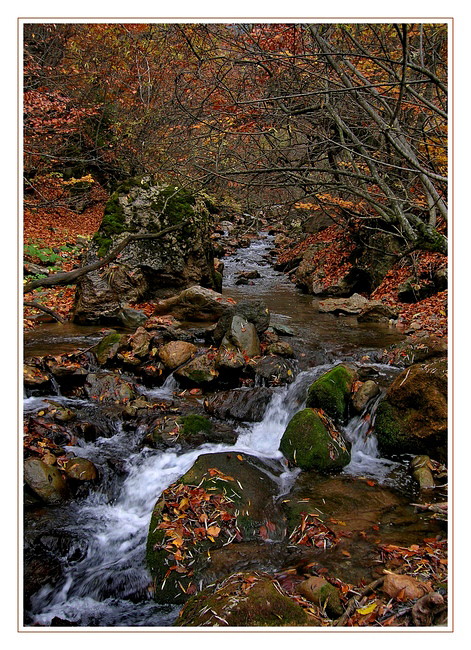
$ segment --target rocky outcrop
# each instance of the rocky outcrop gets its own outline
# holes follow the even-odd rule
[[[220,288],[214,267],[214,257],[210,236],[212,220],[212,206],[207,198],[178,187],[159,184],[150,176],[131,179],[119,186],[107,202],[102,222],[91,243],[86,262],[91,263],[105,255],[128,235],[146,235],[142,238],[130,241],[120,254],[119,264],[113,264],[89,273],[78,281],[74,309],[74,321],[82,323],[122,323],[121,311],[129,303],[164,295],[173,290],[197,284],[213,288]],[[171,230],[162,237],[152,238],[154,234],[167,229]]]
[[[380,404],[376,413],[375,430],[380,449],[385,455],[410,453],[415,454],[427,454],[440,460],[446,460],[447,426],[447,361],[443,359],[414,365],[403,371],[394,381],[389,388],[384,399]]]

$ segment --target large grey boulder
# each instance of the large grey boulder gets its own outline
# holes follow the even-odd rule
[[[219,289],[214,267],[214,256],[210,237],[212,220],[212,207],[208,199],[180,187],[159,184],[150,175],[127,180],[113,193],[106,205],[103,220],[89,247],[86,263],[91,263],[106,255],[120,242],[129,235],[146,235],[141,239],[132,240],[120,253],[119,262],[90,273],[79,280],[77,287],[74,310],[74,321],[82,323],[122,323],[122,310],[129,303],[166,295],[173,289],[180,289],[196,284]],[[166,235],[156,238],[150,236],[166,229],[171,229]]]

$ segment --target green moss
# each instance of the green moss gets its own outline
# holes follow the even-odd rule
[[[376,413],[375,424],[375,431],[378,441],[381,450],[387,453],[403,453],[407,438],[407,434],[405,430],[403,421],[399,419],[396,409],[388,401],[384,400],[379,405]]]
[[[97,360],[100,365],[104,365],[110,356],[112,352],[113,347],[118,345],[123,335],[112,329],[97,345],[92,348],[92,352],[93,352]]]
[[[181,432],[184,437],[198,434],[199,433],[207,434],[211,434],[213,426],[210,420],[204,416],[196,415],[188,415],[181,418],[182,427]]]
[[[107,254],[112,244],[112,238],[125,232],[126,228],[123,208],[119,200],[119,194],[117,190],[110,198],[106,204],[103,219],[99,229],[92,238],[94,242],[98,247],[97,255],[101,257]]]
[[[331,435],[316,411],[310,408],[306,408],[295,415],[288,424],[280,442],[280,449],[284,456],[294,464],[302,469],[308,470],[313,468],[323,471],[343,468],[350,460],[350,454],[340,433],[336,432],[336,439]]]
[[[355,376],[355,372],[352,368],[342,365],[338,365],[317,379],[309,388],[306,405],[313,408],[321,408],[331,417],[336,421],[343,422],[347,416],[349,400],[352,386]]]
[[[194,596],[188,601],[174,626],[199,626],[220,625],[220,619],[225,620],[230,627],[260,627],[303,626],[308,624],[308,617],[302,608],[296,603],[277,589],[269,578],[259,579],[253,584],[254,575],[247,574],[247,578],[253,583],[251,587],[248,591],[243,589],[244,581],[244,575],[236,574],[223,582],[221,586],[215,591],[214,587],[205,589],[201,593]]]

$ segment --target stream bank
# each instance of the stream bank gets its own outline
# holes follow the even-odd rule
[[[394,329],[381,324],[359,324],[355,317],[338,317],[317,312],[312,297],[300,294],[284,276],[271,268],[269,251],[273,240],[268,236],[226,259],[224,296],[236,302],[249,298],[265,301],[270,312],[270,323],[294,350],[294,376],[292,382],[268,387],[272,394],[259,422],[230,420],[214,422],[218,438],[214,443],[178,440],[152,446],[143,443],[149,431],[138,409],[126,419],[114,404],[56,392],[35,394],[33,389],[24,404],[27,415],[41,419],[50,407],[45,398],[75,411],[78,424],[69,440],[54,420],[58,444],[68,453],[90,460],[98,468],[99,482],[89,490],[79,485],[73,501],[46,507],[32,498],[25,511],[26,556],[31,567],[39,556],[43,562],[42,572],[31,571],[25,625],[132,626],[163,627],[174,624],[181,606],[155,603],[150,597],[154,588],[145,563],[145,545],[151,512],[159,496],[186,473],[201,455],[222,453],[256,457],[268,470],[278,488],[276,498],[288,512],[290,505],[303,503],[302,509],[326,515],[323,525],[333,532],[323,537],[337,542],[323,548],[287,539],[262,538],[233,545],[219,562],[234,571],[269,571],[288,589],[311,569],[351,586],[375,578],[379,545],[404,548],[432,538],[439,544],[445,533],[443,523],[409,505],[420,498],[416,484],[411,479],[408,466],[410,458],[382,459],[374,445],[367,418],[351,417],[344,429],[352,444],[352,461],[338,476],[326,477],[288,467],[279,449],[279,441],[290,419],[303,406],[309,384],[339,362],[354,362],[373,376],[383,391],[402,369],[381,362],[383,351],[404,338]],[[163,385],[155,387],[144,381],[138,388],[139,396],[164,418],[188,414],[207,415],[203,404],[211,390],[187,388],[170,375]],[[26,355],[65,352],[71,341],[57,341],[53,325],[41,341],[26,339]],[[182,326],[196,345],[204,345],[203,333],[192,322]],[[262,277],[247,285],[236,285],[239,272],[257,270]],[[91,348],[103,335],[78,329],[84,337],[78,347]],[[215,562],[207,579],[221,580],[224,574]],[[304,529],[318,535],[310,521],[304,519]],[[149,407],[141,403],[141,409],[149,412]]]

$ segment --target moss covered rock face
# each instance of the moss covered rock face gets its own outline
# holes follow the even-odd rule
[[[280,444],[280,449],[287,459],[297,466],[304,470],[315,469],[322,471],[341,469],[350,462],[349,444],[335,428],[329,418],[312,408],[306,408],[295,415],[289,423],[282,437]]]
[[[447,361],[442,359],[428,363],[416,364],[401,373],[390,386],[376,413],[375,431],[381,451],[385,454],[400,454],[404,453],[427,454],[442,461],[446,460],[447,426]]]
[[[266,533],[268,521],[281,521],[279,529],[284,528],[284,523],[274,511],[273,497],[278,492],[275,482],[256,466],[257,460],[246,455],[221,453],[201,455],[192,468],[178,481],[165,490],[153,510],[147,542],[147,562],[155,585],[154,596],[156,601],[165,603],[184,602],[209,582],[206,576],[211,567],[211,553],[218,548],[222,551],[233,541],[239,542],[264,539],[261,533]],[[228,563],[226,575],[232,571]]]
[[[323,410],[336,422],[344,422],[347,416],[350,397],[352,386],[356,378],[356,373],[354,369],[345,365],[338,365],[317,379],[309,388],[306,405],[313,408],[319,408]]]
[[[220,280],[215,276],[213,251],[210,237],[212,226],[212,216],[205,198],[180,187],[159,184],[150,175],[131,179],[119,186],[107,202],[102,222],[91,243],[88,261],[103,257],[118,243],[129,234],[141,234],[150,235],[172,227],[178,228],[158,239],[147,238],[130,242],[120,255],[119,271],[127,276],[128,282],[120,281],[118,290],[114,285],[117,277],[105,277],[106,272],[101,269],[78,284],[74,319],[82,323],[90,320],[87,312],[94,303],[94,290],[90,283],[92,279],[96,285],[102,300],[123,305],[128,302],[137,302],[141,299],[167,295],[170,289],[181,289],[195,284],[213,288],[220,287]],[[114,313],[111,305],[107,305],[106,312],[110,320]],[[96,305],[93,309],[93,322],[96,322]]]
[[[237,573],[224,580],[217,588],[211,587],[192,597],[182,610],[175,626],[224,626],[236,627],[255,626],[259,627],[304,626],[309,624],[309,618],[301,606],[296,603],[277,586],[270,577],[262,574]]]

